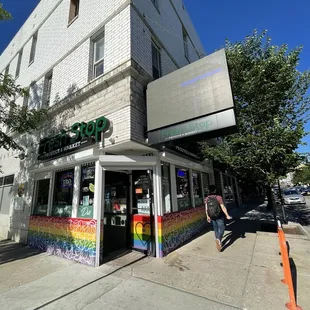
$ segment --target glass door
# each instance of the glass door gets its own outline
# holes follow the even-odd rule
[[[129,199],[129,177],[126,173],[106,171],[105,176],[105,201],[104,224],[104,254],[106,254],[118,250],[127,248],[129,244],[128,243],[129,238],[128,233],[128,225]]]
[[[132,223],[132,234],[133,238],[132,247],[147,254],[151,255],[155,255],[154,238],[154,226],[153,203],[153,189],[152,170],[144,170],[140,171],[132,171],[133,191],[133,196],[132,215],[131,219]]]

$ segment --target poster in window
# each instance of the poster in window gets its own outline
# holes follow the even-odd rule
[[[83,181],[86,180],[91,180],[95,179],[95,167],[93,166],[89,166],[91,167],[84,167],[83,170]]]
[[[67,173],[63,173],[60,178],[60,187],[63,188],[72,188],[73,186],[73,182],[74,176],[72,172],[65,172]]]

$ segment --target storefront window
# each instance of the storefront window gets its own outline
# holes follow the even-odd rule
[[[33,215],[47,216],[48,206],[49,191],[50,183],[50,179],[45,179],[37,181],[36,198],[36,202],[35,200]]]
[[[210,179],[209,174],[205,173],[202,173],[203,183],[203,187],[204,197],[207,197],[209,194]]]
[[[177,194],[178,210],[180,211],[185,210],[192,207],[191,196],[190,192],[189,171],[188,169],[178,168],[176,168],[176,178]]]
[[[93,207],[94,201],[95,179],[95,165],[93,162],[92,164],[84,165],[81,168],[81,177],[80,198],[80,202],[79,204],[77,217],[80,218],[93,218]]]
[[[125,173],[107,171],[105,174],[105,214],[110,213],[127,214],[127,201],[128,175]]]
[[[52,216],[65,217],[72,217],[72,202],[73,198],[74,180],[74,169],[73,169],[58,172],[56,172],[55,177],[54,197],[53,201],[52,212]]]
[[[200,172],[196,172],[194,171],[192,172],[193,186],[193,190],[195,203],[195,207],[198,207],[203,206],[202,188],[201,180],[201,176]]]
[[[151,208],[152,188],[152,171],[150,170],[148,171],[136,171],[133,173],[134,191],[134,199],[133,214],[143,214],[150,215]]]
[[[163,213],[170,213],[171,211],[171,195],[170,176],[170,164],[168,163],[162,163],[161,167],[162,171],[162,197]]]

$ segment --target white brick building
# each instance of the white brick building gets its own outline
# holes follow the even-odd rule
[[[154,253],[158,256],[168,253],[195,233],[192,227],[201,228],[203,190],[213,178],[212,166],[148,147],[146,141],[146,107],[145,92],[147,84],[155,78],[165,75],[198,59],[203,55],[203,48],[186,10],[181,0],[41,0],[35,9],[0,57],[0,72],[8,73],[16,78],[16,83],[30,89],[29,98],[17,98],[18,104],[38,109],[42,107],[49,107],[49,119],[38,133],[19,137],[20,144],[26,148],[25,158],[20,160],[16,152],[0,150],[0,163],[3,175],[0,181],[0,238],[10,238],[53,253],[91,265],[99,265],[99,252],[104,255],[125,246]],[[89,146],[69,153],[62,152],[70,143],[64,142],[61,152],[54,139],[44,145],[45,160],[38,160],[40,140],[55,136],[62,130],[68,131],[75,122],[89,122],[104,116],[110,124],[102,131],[102,142],[89,140]],[[165,216],[169,217],[172,211],[183,217],[178,225],[164,226]],[[180,237],[179,242],[169,240],[169,235],[172,231]],[[50,151],[60,152],[58,156],[46,155]],[[180,196],[180,189],[186,193]]]

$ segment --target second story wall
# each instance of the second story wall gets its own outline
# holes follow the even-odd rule
[[[6,67],[10,64],[9,73],[16,78],[16,82],[24,87],[29,87],[30,98],[18,98],[17,103],[21,105],[27,105],[31,108],[37,108],[51,106],[60,101],[65,97],[84,87],[98,76],[109,72],[132,58],[150,75],[154,77],[152,44],[156,45],[160,54],[159,75],[165,75],[198,59],[203,48],[184,6],[182,0],[41,0],[36,8],[0,57],[0,72],[4,72]],[[76,16],[73,20],[69,13],[72,9],[72,3],[80,2]],[[16,70],[19,63],[21,70]],[[34,48],[34,37],[36,43]]]
[[[152,64],[152,41],[155,42],[160,51],[162,75],[167,74],[196,60],[203,56],[204,50],[202,45],[184,5],[182,0],[133,0],[133,5],[131,21],[132,27],[132,57],[151,75],[153,75]]]
[[[71,0],[41,0],[36,8],[0,57],[0,73],[9,65],[9,73],[15,78],[20,51],[22,51],[20,66],[20,72],[15,81],[24,87],[30,87],[30,94],[35,93],[31,90],[36,89],[37,95],[33,95],[29,100],[32,106],[39,106],[39,103],[35,104],[36,99],[43,96],[44,90],[47,86],[46,77],[52,75],[52,88],[50,94],[49,106],[61,99],[69,93],[86,85],[92,78],[93,43],[100,35],[104,34],[104,72],[108,72],[121,63],[130,59],[130,1],[126,0],[81,0],[76,18],[69,24],[69,16]],[[34,61],[30,63],[30,56],[33,43],[32,36],[37,32],[37,41],[35,50]],[[17,102],[23,104],[22,99]]]

